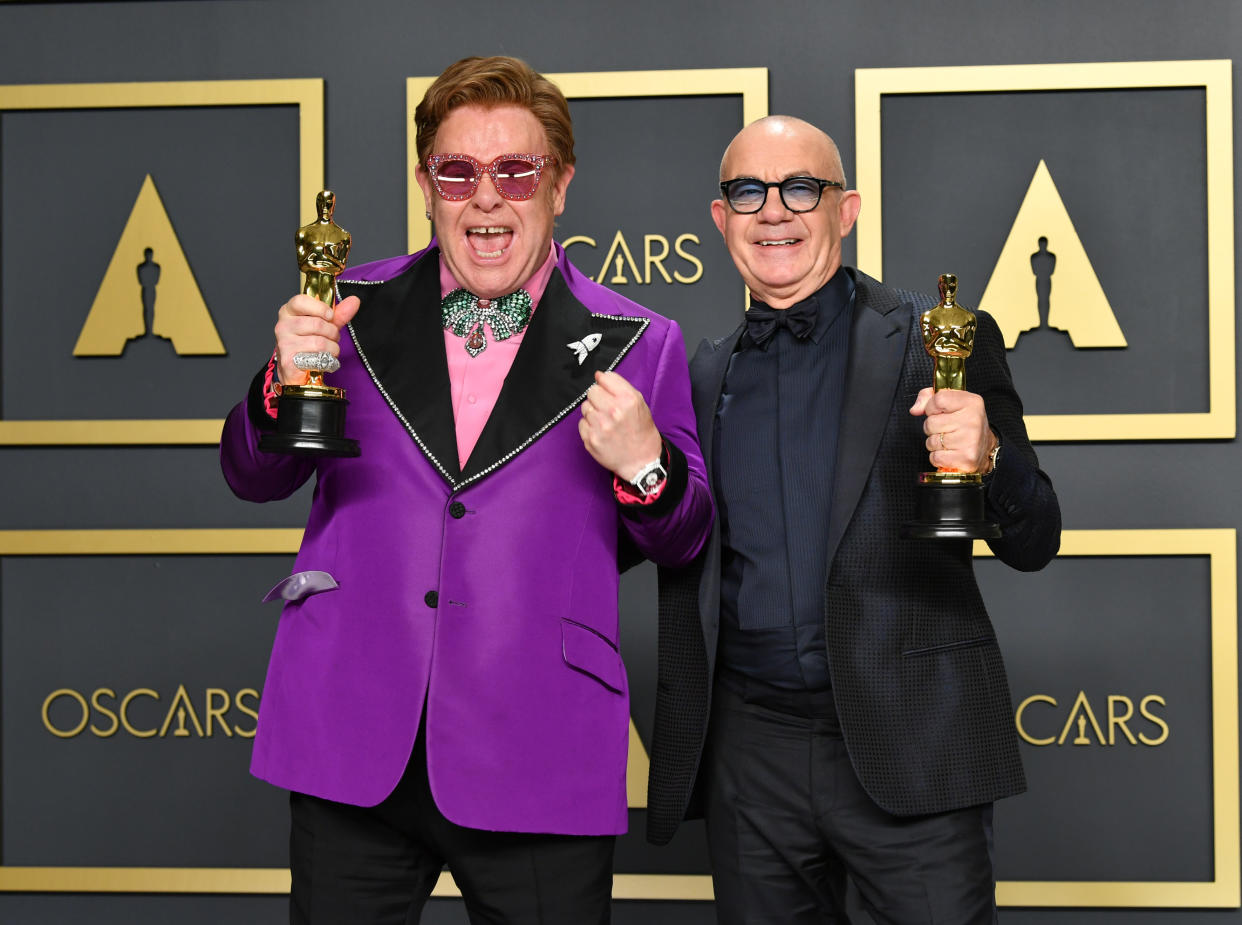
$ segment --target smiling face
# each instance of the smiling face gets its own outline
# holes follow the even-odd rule
[[[736,214],[723,199],[712,202],[711,212],[737,268],[754,296],[774,308],[786,308],[818,291],[841,265],[841,240],[851,232],[861,205],[859,193],[826,188],[817,207],[809,212],[796,213],[787,210],[776,188],[771,188],[762,208],[754,214]],[[721,166],[721,180],[749,177],[772,183],[799,175],[842,182],[843,173],[837,148],[830,138],[810,124],[795,118],[776,116],[760,120],[743,129],[730,144]]]
[[[416,169],[416,178],[432,216],[442,255],[457,282],[479,297],[495,298],[512,292],[526,283],[548,256],[555,217],[563,213],[566,190],[574,172],[573,167],[559,164],[546,166],[534,196],[525,201],[510,201],[500,196],[489,175],[481,177],[475,195],[464,201],[446,201],[437,194],[423,163]],[[549,154],[545,132],[536,117],[524,106],[502,105],[488,108],[471,104],[453,109],[438,126],[431,154],[467,154],[485,165],[502,154]]]

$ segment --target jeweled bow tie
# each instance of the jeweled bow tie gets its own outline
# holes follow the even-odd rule
[[[747,334],[752,343],[762,348],[772,338],[778,327],[787,327],[796,338],[805,339],[813,332],[816,320],[817,310],[816,301],[812,298],[801,301],[786,309],[773,309],[761,303],[754,302],[746,313]]]
[[[481,299],[461,287],[447,294],[442,300],[442,326],[460,337],[466,338],[464,346],[472,358],[478,356],[487,346],[485,323],[497,341],[502,341],[522,332],[530,320],[532,309],[532,298],[523,288],[496,299]]]

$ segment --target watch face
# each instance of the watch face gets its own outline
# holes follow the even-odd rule
[[[638,474],[633,483],[637,487],[644,497],[666,480],[667,473],[662,464],[656,463]]]

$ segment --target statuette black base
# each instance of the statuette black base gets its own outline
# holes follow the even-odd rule
[[[980,474],[936,472],[921,474],[918,492],[918,518],[902,526],[902,537],[922,539],[993,539],[1002,536],[1000,526],[986,519],[985,490]]]
[[[279,399],[276,431],[263,434],[259,441],[259,449],[264,452],[294,455],[357,457],[361,454],[358,441],[344,437],[346,400],[342,389],[325,386],[290,386],[284,387]]]

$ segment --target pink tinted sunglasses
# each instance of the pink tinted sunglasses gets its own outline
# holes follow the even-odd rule
[[[498,193],[507,200],[529,200],[537,190],[544,165],[555,163],[554,157],[545,154],[502,154],[486,166],[471,156],[462,154],[439,154],[430,156],[427,161],[427,169],[437,192],[441,198],[450,201],[462,201],[470,198],[475,194],[483,172],[489,175]]]

